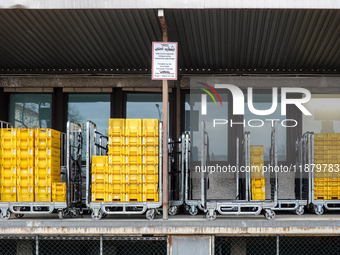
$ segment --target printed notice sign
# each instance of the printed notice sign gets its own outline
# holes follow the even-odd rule
[[[152,80],[177,80],[177,42],[152,42]]]

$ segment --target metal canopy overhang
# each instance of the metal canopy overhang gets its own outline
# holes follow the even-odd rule
[[[180,74],[276,73],[287,73],[340,74],[340,9],[165,9],[165,16],[171,41],[176,41],[179,45],[179,64]],[[0,74],[101,74],[105,75],[126,74],[151,74],[151,41],[162,41],[162,34],[157,15],[157,9],[2,9],[0,13]],[[317,1],[315,2],[336,3],[333,1]]]

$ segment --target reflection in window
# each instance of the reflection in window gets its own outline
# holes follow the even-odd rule
[[[133,119],[162,119],[161,116],[163,107],[162,100],[162,93],[127,93],[126,112],[126,117]]]
[[[207,100],[207,115],[201,115],[201,94],[191,89],[191,94],[187,94],[185,100],[185,131],[191,131],[192,151],[193,160],[198,161],[201,154],[201,131],[200,124],[203,119],[206,125],[206,130],[209,136],[209,156],[211,161],[228,161],[228,125],[217,125],[213,128],[213,119],[228,119],[228,95],[221,92],[218,92],[222,101],[223,107],[219,104],[216,105],[208,95]]]
[[[328,94],[313,94],[311,100],[304,105],[308,111],[313,115],[307,116],[303,114],[303,133],[308,131],[316,133],[340,133],[340,113],[339,109],[340,103],[340,95]]]
[[[86,141],[86,124],[89,119],[97,125],[97,131],[101,133],[106,136],[108,136],[108,124],[110,116],[110,94],[69,94],[68,109],[68,120],[71,121],[83,124],[83,146],[82,150],[85,151]],[[83,153],[82,160],[86,159],[85,153]]]
[[[245,113],[244,118],[245,122],[245,126],[244,130],[250,133],[250,137],[251,145],[264,145],[264,160],[269,161],[270,148],[271,144],[271,131],[272,121],[266,121],[266,119],[277,119],[281,120],[277,122],[278,144],[278,161],[286,161],[286,128],[279,123],[287,117],[281,115],[281,97],[278,93],[278,104],[275,112],[269,115],[262,116],[251,113],[247,106],[248,98],[247,100],[248,95],[245,93]],[[271,108],[272,104],[272,93],[266,94],[257,94],[253,93],[253,105],[255,109],[260,110],[267,110]],[[248,126],[248,121],[252,119],[261,119],[265,124],[261,127],[252,127]],[[259,125],[262,123],[256,122],[250,124],[253,125]]]
[[[51,108],[52,94],[10,94],[10,108],[9,121],[13,124],[15,128],[51,128]]]

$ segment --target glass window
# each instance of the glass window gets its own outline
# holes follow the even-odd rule
[[[307,108],[306,109],[313,115],[309,116],[302,114],[303,122],[303,133],[308,131],[316,133],[340,133],[340,113],[339,109],[340,103],[340,95],[336,94],[313,94],[311,100],[303,105]]]
[[[83,123],[85,128],[87,120],[91,120],[93,122],[97,125],[97,130],[104,135],[108,136],[108,121],[110,117],[110,94],[69,94],[68,99],[68,120],[73,121],[79,123]]]
[[[244,118],[245,122],[245,126],[244,130],[250,133],[250,137],[251,145],[264,145],[264,160],[269,161],[270,148],[271,144],[271,131],[272,121],[266,121],[266,119],[278,119],[281,121],[287,117],[281,115],[281,97],[278,93],[278,102],[277,107],[274,113],[265,116],[255,115],[249,111],[247,103],[248,101],[247,95],[245,92],[245,113]],[[278,120],[277,130],[278,136],[278,161],[286,161],[286,128],[281,125]],[[267,110],[271,108],[272,104],[272,93],[266,94],[257,94],[253,93],[253,105],[255,109],[260,110]],[[261,127],[252,127],[248,125],[248,121],[253,119],[259,119],[263,121],[264,125]],[[257,125],[261,125],[260,121],[254,122],[249,124],[253,126]]]
[[[185,131],[191,131],[192,151],[192,156],[194,161],[198,161],[201,154],[201,132],[200,124],[202,120],[205,121],[206,127],[206,131],[209,137],[209,156],[211,161],[228,161],[228,125],[226,124],[213,126],[213,119],[223,119],[228,120],[228,95],[218,91],[222,102],[222,106],[218,103],[217,105],[210,96],[207,97],[207,115],[201,115],[201,93],[195,93],[192,89],[190,94],[186,94],[185,103]]]
[[[162,100],[162,93],[127,93],[126,112],[126,118],[137,119],[162,119],[161,116],[163,107]]]
[[[52,94],[10,94],[10,106],[9,121],[13,124],[15,128],[51,128],[51,117],[52,113],[51,110]]]

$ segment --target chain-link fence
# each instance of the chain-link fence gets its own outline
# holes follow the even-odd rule
[[[261,255],[317,255],[324,254],[331,255],[340,254],[340,237],[336,236],[312,236],[308,237],[302,236],[262,236],[260,237],[215,237],[215,255],[254,255],[252,254]]]
[[[89,237],[85,236],[81,237],[67,236],[38,236],[36,237],[0,237],[0,255],[71,255],[110,255],[118,255],[122,254],[127,255],[167,255],[167,237],[104,237],[100,236],[96,237]]]

